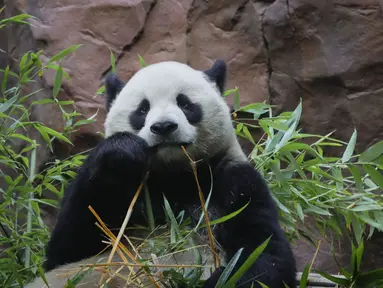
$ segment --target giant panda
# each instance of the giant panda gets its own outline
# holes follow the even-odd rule
[[[272,288],[295,287],[295,260],[289,243],[278,221],[278,210],[263,178],[248,162],[235,134],[229,108],[223,97],[227,71],[226,63],[218,59],[208,70],[198,71],[183,63],[167,61],[149,65],[141,69],[125,84],[113,72],[107,76],[105,82],[107,116],[105,123],[105,138],[90,153],[65,193],[58,218],[46,249],[45,276],[51,287],[64,287],[66,278],[58,275],[64,271],[78,267],[81,263],[108,259],[110,250],[98,255],[107,245],[104,234],[95,225],[95,218],[88,208],[90,204],[108,227],[120,228],[134,195],[144,179],[149,192],[156,223],[165,222],[164,195],[176,213],[184,210],[194,221],[202,215],[195,212],[197,207],[201,207],[197,184],[190,162],[181,146],[195,162],[198,175],[198,184],[205,198],[212,192],[208,205],[209,216],[213,219],[227,215],[247,205],[243,211],[226,222],[215,225],[212,232],[227,263],[243,247],[232,276],[255,249],[271,236],[269,243],[258,259],[236,284],[242,287],[261,287],[258,281]],[[147,225],[142,207],[143,197],[139,196],[128,225]],[[217,269],[204,275],[203,287],[214,287],[227,264],[222,264]],[[84,278],[86,283],[78,287],[97,287],[100,276],[99,272],[95,277],[88,273]],[[107,287],[123,287],[125,282],[111,279]],[[37,279],[26,288],[44,287],[42,279]]]

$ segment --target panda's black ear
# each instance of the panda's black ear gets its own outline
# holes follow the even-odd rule
[[[226,82],[227,65],[226,64],[223,60],[216,60],[212,67],[208,70],[203,71],[209,78],[212,82],[216,84],[218,88],[221,93],[222,94],[224,90]]]
[[[112,103],[115,99],[118,94],[122,89],[125,85],[119,78],[115,73],[109,73],[106,77],[105,82],[106,102],[106,107],[108,112],[110,108]]]

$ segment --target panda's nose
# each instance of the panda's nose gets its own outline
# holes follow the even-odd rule
[[[173,132],[178,128],[178,124],[170,121],[167,121],[163,122],[158,122],[153,124],[150,128],[150,129],[152,133],[164,136],[169,134]]]

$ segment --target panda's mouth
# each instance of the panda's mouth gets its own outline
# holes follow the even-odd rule
[[[181,148],[181,146],[184,146],[186,148],[193,143],[189,142],[161,142],[152,146],[152,148],[158,150],[158,149],[167,148]]]

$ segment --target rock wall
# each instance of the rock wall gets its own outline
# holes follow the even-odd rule
[[[109,51],[113,51],[117,59],[117,71],[123,80],[128,80],[140,67],[137,54],[141,54],[148,64],[166,60],[175,60],[187,63],[198,69],[206,69],[217,57],[226,60],[229,66],[229,77],[228,88],[239,86],[243,104],[265,100],[277,106],[279,111],[296,108],[300,97],[303,101],[302,127],[308,133],[327,133],[337,129],[336,136],[344,140],[348,140],[354,128],[358,129],[358,148],[363,148],[382,138],[383,129],[381,108],[383,103],[383,26],[382,1],[374,0],[266,0],[262,1],[238,0],[102,0],[0,0],[0,7],[6,5],[5,15],[10,16],[24,11],[35,16],[30,27],[15,25],[0,30],[0,48],[7,53],[0,53],[0,67],[10,64],[15,68],[20,55],[30,49],[44,49],[43,56],[44,61],[62,49],[74,44],[83,44],[81,48],[62,63],[72,80],[64,82],[59,98],[75,100],[76,110],[88,117],[99,111],[96,123],[80,130],[73,139],[76,151],[94,145],[98,139],[97,132],[102,131],[105,114],[103,97],[95,96],[105,74],[111,69]],[[45,123],[58,130],[62,127],[60,112],[53,107],[47,105],[32,114],[35,119]],[[34,85],[38,88],[47,88],[36,97],[43,98],[51,97],[54,73],[48,73]],[[310,260],[315,250],[302,243],[297,246],[298,260],[302,266]],[[327,245],[317,259],[317,267],[332,270],[335,265],[326,249]],[[51,155],[46,150],[40,150],[38,159],[42,165]],[[75,152],[64,146],[56,146],[56,153],[60,155]]]

